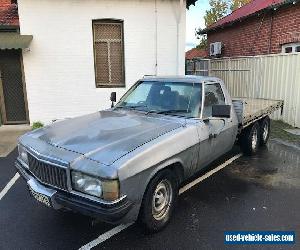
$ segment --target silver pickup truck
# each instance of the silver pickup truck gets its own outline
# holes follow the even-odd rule
[[[28,133],[21,137],[18,144],[19,154],[15,164],[19,172],[26,180],[30,192],[37,200],[54,209],[68,209],[92,216],[109,223],[127,223],[137,220],[150,232],[159,231],[168,223],[175,207],[179,188],[182,182],[231,149],[238,142],[245,153],[254,154],[260,146],[266,144],[269,136],[270,126],[269,114],[283,106],[283,101],[259,99],[231,98],[222,81],[218,78],[187,76],[184,77],[145,77],[132,86],[116,105],[109,109],[71,119],[67,119]],[[110,101],[115,102],[116,96],[113,91]]]

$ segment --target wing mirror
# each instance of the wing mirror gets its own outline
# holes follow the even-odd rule
[[[231,105],[213,105],[212,108],[212,117],[219,118],[230,118],[231,112]]]
[[[116,102],[116,92],[111,92],[110,100],[112,103],[111,104],[111,108],[115,107],[114,106],[114,102]]]

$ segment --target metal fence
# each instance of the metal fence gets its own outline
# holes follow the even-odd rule
[[[217,59],[194,62],[194,64],[198,64],[194,68],[202,67],[200,66],[204,63],[209,65],[204,66],[208,69],[208,75],[221,78],[225,83],[231,95],[245,97],[258,98],[279,99],[284,100],[284,106],[283,115],[281,116],[279,111],[272,115],[272,119],[281,119],[293,126],[300,127],[300,54],[278,54],[274,55],[267,55],[250,57],[228,58]],[[194,71],[198,76],[204,71]]]
[[[187,75],[191,75],[208,76],[209,74],[209,70],[210,60],[208,59],[194,59],[192,60],[187,60],[186,63],[186,73]]]

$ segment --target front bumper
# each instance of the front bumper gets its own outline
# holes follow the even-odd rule
[[[65,191],[55,189],[39,182],[28,170],[23,167],[21,163],[18,160],[14,163],[19,173],[26,181],[29,188],[34,197],[34,193],[40,194],[49,198],[51,202],[51,206],[55,209],[61,209],[63,208],[71,210],[93,217],[100,219],[102,221],[110,223],[118,223],[122,222],[122,220],[130,210],[133,204],[126,198],[123,199],[115,203],[107,203],[109,204],[94,201]]]

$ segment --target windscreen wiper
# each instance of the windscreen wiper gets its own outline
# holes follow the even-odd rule
[[[145,114],[147,115],[151,113],[159,114],[174,115],[174,116],[187,117],[184,115],[180,115],[175,113],[188,113],[188,111],[186,110],[171,109],[169,110],[158,111],[156,110],[150,110]]]
[[[114,108],[120,108],[129,109],[136,110],[136,108],[145,107],[147,107],[147,105],[134,105],[130,106],[117,106]]]
[[[165,114],[180,113],[188,113],[188,112],[185,108],[184,110],[180,109],[172,109],[168,110],[165,110],[156,112],[156,113],[161,114]]]

